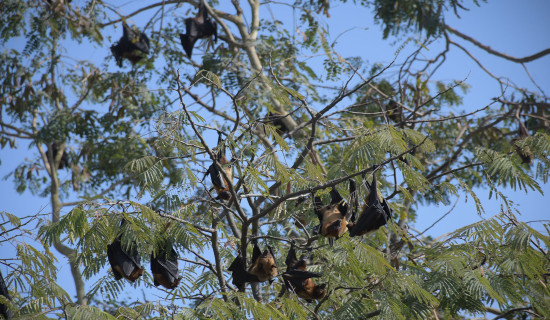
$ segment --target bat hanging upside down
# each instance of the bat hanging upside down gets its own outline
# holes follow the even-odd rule
[[[186,34],[180,34],[180,38],[182,46],[187,56],[191,59],[192,51],[196,41],[201,38],[207,38],[214,35],[214,41],[218,40],[217,39],[217,25],[208,15],[206,5],[202,2],[206,0],[200,0],[199,5],[199,10],[195,18],[189,18],[185,19],[186,30]]]
[[[330,204],[324,206],[320,198],[316,196],[314,198],[314,210],[320,222],[318,233],[327,238],[331,247],[333,244],[334,238],[338,238],[347,231],[347,221],[350,216],[348,205],[336,189],[334,186],[330,192],[331,198]],[[354,182],[353,182],[350,178],[350,191]]]
[[[107,246],[107,254],[115,279],[119,280],[123,277],[132,282],[133,282],[142,275],[144,269],[140,263],[140,256],[134,244],[130,251],[123,249],[121,243],[121,238],[119,237],[111,244]]]
[[[231,196],[229,189],[229,182],[227,181],[232,181],[232,177],[233,173],[231,162],[226,159],[225,154],[225,147],[221,145],[222,139],[220,134],[218,138],[218,143],[219,149],[216,155],[216,159],[225,172],[228,180],[223,176],[214,163],[209,167],[207,171],[205,176],[210,174],[211,179],[214,189],[217,191],[218,195],[216,199],[226,200],[230,200]]]
[[[269,246],[262,252],[256,242],[254,246],[251,264],[247,272],[245,266],[245,262],[241,255],[239,254],[228,268],[228,271],[231,271],[233,279],[232,282],[239,290],[243,290],[246,282],[258,282],[273,281],[272,279],[277,276],[278,270],[271,247]]]
[[[117,44],[111,47],[111,51],[115,58],[119,67],[122,67],[123,58],[127,59],[133,64],[137,63],[142,59],[149,53],[150,45],[148,37],[145,34],[131,28],[123,21],[123,35],[120,39]]]
[[[8,300],[11,301],[12,299],[9,293],[8,289],[1,272],[0,273],[0,295],[1,295]],[[5,304],[1,303],[0,304],[0,319],[2,315],[4,319],[11,319],[13,315],[13,313]]]
[[[156,256],[151,253],[151,269],[153,276],[155,286],[161,285],[168,289],[173,289],[178,286],[182,276],[178,275],[178,256],[176,252],[172,246],[169,252],[164,248],[158,252]]]
[[[376,174],[373,174],[372,184],[369,184],[366,180],[365,183],[369,190],[369,194],[366,200],[366,204],[363,206],[362,213],[357,222],[355,222],[355,214],[352,215],[351,222],[348,226],[350,237],[363,235],[371,231],[375,231],[387,223],[388,220],[391,220],[392,213],[385,199],[378,193],[377,186]]]
[[[306,271],[307,265],[311,263],[309,256],[311,252],[311,249],[298,260],[295,253],[294,243],[292,243],[285,262],[287,266],[287,270],[282,275],[285,282],[285,287],[294,292],[300,297],[304,299],[308,302],[321,299],[327,294],[325,290],[326,284],[316,285],[311,278],[322,276],[320,273],[310,272]]]

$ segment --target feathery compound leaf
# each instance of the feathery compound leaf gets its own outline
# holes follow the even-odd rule
[[[499,184],[506,186],[509,184],[514,189],[519,188],[520,190],[528,187],[541,193],[543,193],[538,183],[526,173],[524,168],[517,163],[511,160],[510,156],[505,156],[489,149],[478,147],[476,150],[476,156],[487,165],[487,171],[492,177],[497,177]]]
[[[215,74],[213,72],[206,70],[202,69],[197,72],[193,81],[194,82],[203,82],[209,85],[214,85],[218,88],[222,88],[222,84],[219,77]]]

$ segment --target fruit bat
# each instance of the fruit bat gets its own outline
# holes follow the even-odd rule
[[[0,273],[0,295],[4,296],[7,299],[11,301],[12,300],[9,294],[8,288],[7,287],[4,281],[4,279],[1,272]],[[13,315],[13,312],[4,304],[0,303],[0,315],[4,317],[6,319],[11,319]]]
[[[403,120],[403,110],[401,106],[396,103],[397,102],[392,99],[390,99],[390,100],[386,106],[386,111],[388,116],[393,122],[398,123],[402,122]]]
[[[319,197],[315,196],[313,200],[314,204],[314,211],[320,222],[318,233],[327,238],[331,247],[333,244],[334,238],[338,238],[347,231],[347,223],[348,205],[336,189],[334,186],[330,192],[331,198],[330,204],[324,206]]]
[[[376,174],[374,174],[371,186],[367,181],[365,181],[367,189],[369,189],[369,194],[366,200],[366,204],[363,206],[362,213],[357,222],[355,222],[355,217],[352,216],[351,222],[348,226],[349,231],[351,237],[364,235],[368,232],[376,230],[387,223],[388,220],[391,220],[392,213],[386,201],[382,196],[378,194],[377,185]]]
[[[232,273],[233,278],[232,282],[239,290],[243,289],[246,282],[258,282],[273,281],[272,279],[277,276],[278,270],[271,247],[269,246],[262,252],[256,242],[254,246],[251,265],[247,271],[245,267],[245,262],[241,255],[239,254],[228,268]]]
[[[516,152],[520,157],[522,159],[522,163],[526,164],[530,164],[532,161],[533,155],[529,148],[528,147],[524,147],[523,149],[516,145],[516,141],[522,140],[530,136],[530,134],[525,125],[524,122],[518,119],[519,121],[519,125],[518,134],[519,138],[514,139],[514,147],[516,151]]]
[[[286,133],[290,132],[289,128],[287,127],[286,126],[282,120],[283,116],[275,114],[269,112],[266,117],[266,122],[268,122],[276,128],[276,130],[277,134],[282,135]]]
[[[121,238],[119,237],[111,244],[107,246],[107,254],[115,279],[119,280],[123,277],[132,282],[142,275],[144,269],[140,263],[140,256],[136,248],[125,250],[122,247],[121,242]]]
[[[307,264],[312,263],[309,257],[311,250],[302,256],[300,260],[297,259],[294,244],[292,243],[285,262],[287,269],[283,274],[283,278],[285,283],[285,287],[296,293],[300,297],[304,299],[308,302],[312,302],[314,299],[317,300],[322,299],[326,294],[325,290],[326,284],[316,285],[311,278],[322,276],[320,273],[310,272],[306,270]]]
[[[70,167],[69,166],[69,160],[67,152],[64,151],[58,166],[58,169],[62,169]],[[55,142],[54,141],[51,145],[52,157],[54,159],[56,158],[59,152],[59,148],[57,143]],[[48,148],[47,153],[49,153],[50,149],[49,150]]]
[[[191,58],[194,45],[198,38],[207,38],[214,35],[214,41],[217,41],[217,26],[216,22],[211,19],[208,15],[205,4],[203,2],[204,0],[199,1],[199,10],[195,18],[189,18],[185,19],[186,30],[186,34],[180,34],[180,38],[182,46],[185,52],[189,58]]]
[[[123,57],[127,59],[133,64],[137,63],[142,59],[149,53],[150,45],[148,37],[145,34],[131,28],[123,21],[123,35],[117,44],[111,47],[111,51],[115,58],[119,67],[123,67],[122,66]]]
[[[152,253],[151,256],[151,269],[153,276],[155,286],[161,285],[168,289],[173,289],[177,287],[182,277],[178,273],[178,256],[176,251],[171,246],[169,253],[166,249],[159,251],[155,257]]]
[[[214,187],[218,194],[217,198],[215,199],[228,200],[231,198],[231,194],[229,190],[229,183],[217,168],[213,162],[212,165],[207,169],[206,175],[210,174],[211,180]],[[220,150],[217,151],[216,157],[218,162],[225,172],[230,181],[232,181],[232,176],[233,172],[231,164],[225,156],[225,147],[222,145],[220,145],[222,141],[221,134],[219,134],[218,141],[218,146],[220,146]]]

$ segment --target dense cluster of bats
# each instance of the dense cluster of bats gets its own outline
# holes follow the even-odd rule
[[[328,239],[330,245],[348,230],[351,237],[360,236],[376,230],[391,220],[392,215],[391,210],[386,201],[378,191],[377,186],[376,174],[373,174],[373,179],[370,184],[363,176],[363,183],[369,194],[357,220],[356,215],[359,205],[359,200],[357,186],[353,179],[349,180],[350,203],[346,202],[334,186],[330,192],[331,202],[325,206],[319,197],[312,195],[314,212],[318,218],[320,224],[316,229],[318,234]],[[246,259],[239,254],[233,261],[227,269],[232,275],[232,282],[240,291],[244,290],[246,283],[271,282],[279,275],[278,268],[272,248],[268,246],[262,251],[256,241],[254,244],[251,261],[248,268]],[[309,302],[324,298],[326,284],[315,284],[312,279],[321,277],[320,273],[307,271],[307,265],[311,264],[311,248],[298,260],[295,247],[293,242],[285,260],[286,270],[282,275],[286,290],[290,291]],[[108,245],[107,252],[112,271],[116,280],[124,278],[132,282],[142,275],[144,269],[140,263],[140,257],[135,244],[123,247],[120,235],[112,244]],[[174,289],[179,283],[182,277],[178,275],[177,252],[167,243],[156,255],[151,254],[151,268],[155,286],[161,285],[168,289]],[[204,176],[211,175],[212,187],[217,193],[216,199],[224,201],[231,201],[229,186],[232,182],[232,166],[225,156],[225,147],[220,133],[218,140],[218,150],[213,154],[214,160]]]
[[[376,174],[371,184],[364,182],[366,189],[370,191],[358,221],[355,220],[359,202],[355,180],[350,179],[350,204],[348,204],[334,186],[330,192],[331,202],[325,206],[319,197],[312,195],[314,211],[319,220],[318,234],[328,239],[330,245],[348,230],[351,237],[360,236],[379,228],[391,220],[391,211],[387,203],[377,190]],[[286,289],[308,301],[325,297],[325,284],[315,284],[312,279],[321,277],[320,273],[307,271],[307,265],[311,263],[311,249],[298,260],[293,242],[285,260],[287,268],[282,275]],[[233,278],[232,282],[241,291],[247,283],[271,281],[279,274],[272,248],[268,246],[263,252],[255,242],[250,266],[246,268],[247,263],[241,255],[237,256],[228,268]],[[135,242],[123,246],[122,236],[118,236],[107,248],[107,254],[115,280],[124,278],[133,282],[143,274],[144,269]],[[111,47],[111,51],[116,60],[118,66],[122,67],[123,59],[128,59],[133,65],[146,57],[150,50],[150,40],[144,33],[128,26],[123,20],[123,34],[119,41]],[[217,38],[217,25],[208,14],[208,9],[204,2],[200,0],[197,16],[185,19],[186,33],[180,35],[181,44],[187,56],[191,58],[193,49],[197,40],[214,36],[214,42]],[[168,289],[173,289],[178,285],[182,277],[178,275],[178,254],[168,243],[155,254],[151,254],[151,269],[155,286],[161,285]],[[232,181],[232,162],[225,157],[225,148],[221,147],[215,154],[215,160],[204,175],[210,175],[213,188],[217,191],[217,200],[231,201],[229,187]],[[290,131],[285,125],[281,115],[268,113],[265,120],[275,127],[277,133],[281,135]],[[7,291],[0,274],[0,293],[8,298]],[[65,152],[59,165],[60,169],[68,166],[68,160]],[[54,142],[51,146],[51,156],[55,157],[59,151],[57,146]],[[7,316],[4,305],[0,305],[0,314]],[[221,133],[218,140],[218,146],[222,145]]]

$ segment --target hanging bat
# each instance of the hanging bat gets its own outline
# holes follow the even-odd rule
[[[278,270],[271,247],[269,246],[262,252],[256,242],[254,246],[251,264],[247,272],[245,266],[245,262],[240,254],[237,256],[228,269],[232,274],[233,278],[232,282],[239,290],[243,289],[246,282],[258,282],[273,281],[272,279],[277,276]]]
[[[403,120],[403,108],[399,105],[392,99],[390,99],[390,100],[386,106],[386,111],[388,116],[393,122],[398,123],[402,122]]]
[[[122,66],[123,57],[127,59],[133,64],[137,63],[146,56],[149,52],[150,47],[150,43],[148,38],[145,34],[131,28],[123,21],[123,35],[120,39],[117,44],[111,47],[111,51],[115,58],[119,67],[123,67]]]
[[[311,252],[311,249],[298,260],[295,253],[294,243],[291,243],[291,247],[287,255],[285,262],[287,269],[282,275],[285,283],[285,287],[296,293],[300,297],[304,299],[308,302],[321,299],[325,296],[326,292],[325,291],[326,284],[316,285],[311,278],[317,277],[321,277],[321,273],[309,272],[306,270],[307,264],[311,263],[309,256]]]
[[[121,238],[119,237],[111,244],[107,246],[107,252],[108,258],[116,281],[124,277],[131,282],[133,282],[142,275],[144,269],[140,263],[140,256],[135,247],[129,252],[121,247]]]
[[[334,186],[330,192],[331,198],[330,204],[324,206],[320,198],[316,196],[313,199],[314,207],[314,211],[320,222],[318,233],[327,238],[331,246],[333,245],[334,239],[339,237],[347,231],[348,205],[336,189]]]
[[[12,300],[9,294],[8,288],[7,287],[4,281],[1,271],[0,272],[0,295],[4,296],[7,300]],[[13,315],[13,312],[4,304],[0,303],[0,315],[4,317],[4,319],[11,319]]]
[[[290,132],[289,128],[287,127],[286,126],[282,120],[283,116],[269,112],[266,116],[266,122],[270,122],[276,129],[277,134],[281,136],[286,133]]]
[[[377,185],[376,174],[373,174],[373,178],[371,186],[367,181],[365,181],[367,189],[369,189],[369,194],[366,200],[368,202],[363,206],[362,213],[357,222],[355,222],[355,217],[352,216],[351,222],[348,226],[351,237],[364,235],[368,232],[376,230],[387,223],[388,220],[391,220],[392,214],[391,210],[388,205],[386,200],[382,196],[378,194]]]
[[[522,163],[525,164],[529,164],[532,162],[533,154],[528,147],[523,148],[523,149],[516,145],[516,141],[522,140],[530,136],[530,134],[525,125],[523,121],[518,116],[519,126],[518,131],[518,135],[519,137],[514,139],[513,142],[516,152],[520,157],[522,159]]]
[[[217,26],[216,22],[211,19],[208,15],[205,4],[203,2],[204,0],[199,1],[199,10],[195,18],[189,18],[185,19],[186,30],[186,34],[180,34],[180,38],[182,46],[187,56],[191,59],[192,51],[196,41],[201,38],[207,38],[214,35],[214,41],[217,41]]]
[[[178,286],[182,276],[178,275],[178,256],[176,251],[171,247],[169,252],[166,251],[166,248],[157,253],[157,257],[151,254],[151,269],[153,276],[155,286],[161,285],[168,289],[173,289]]]
[[[226,200],[230,200],[231,196],[229,189],[229,183],[224,176],[222,180],[222,174],[213,163],[208,169],[205,176],[210,174],[211,179],[214,189],[217,191],[218,195],[216,199]],[[220,146],[220,150],[217,151],[216,157],[218,162],[225,172],[230,181],[232,181],[232,176],[233,172],[231,162],[226,159],[225,154],[225,147],[221,144],[222,140],[220,132],[218,139],[218,146]]]
[[[61,157],[61,159],[58,166],[58,169],[62,169],[70,167],[69,166],[69,160],[67,152],[64,151]],[[52,158],[55,159],[57,156],[59,152],[59,148],[57,142],[52,142],[51,145]],[[47,149],[47,155],[50,151],[50,149]]]

